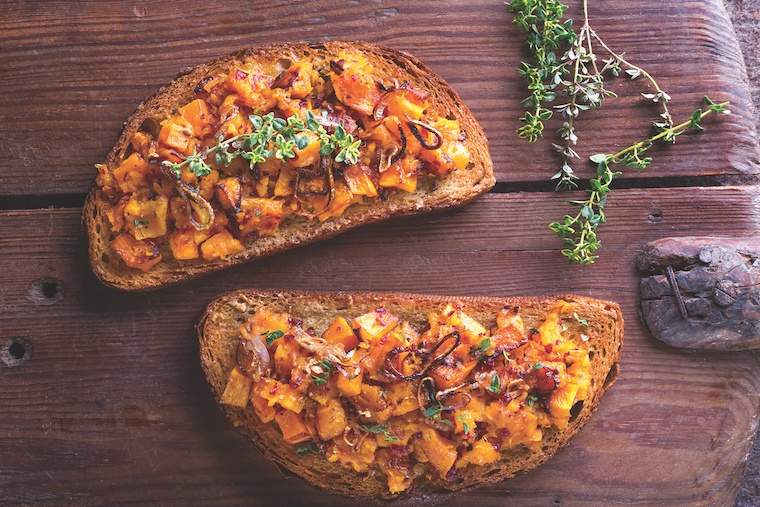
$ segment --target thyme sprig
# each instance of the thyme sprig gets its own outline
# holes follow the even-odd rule
[[[557,180],[556,190],[577,188],[577,179],[573,167],[573,159],[581,159],[573,147],[577,144],[578,138],[575,128],[575,121],[582,112],[600,108],[607,97],[616,97],[615,93],[605,87],[605,76],[618,77],[623,71],[632,80],[642,76],[649,82],[654,93],[641,93],[642,97],[660,106],[660,120],[653,125],[660,131],[672,127],[673,123],[668,104],[671,98],[660,86],[651,74],[641,67],[632,63],[626,59],[624,53],[619,53],[610,48],[590,25],[589,17],[588,0],[583,0],[583,13],[584,21],[577,36],[560,60],[573,68],[570,78],[561,82],[562,91],[569,98],[567,102],[553,107],[562,115],[564,120],[557,133],[564,144],[553,146],[561,157],[561,167],[550,179]],[[603,66],[599,66],[594,44],[600,46],[610,57],[602,60]]]
[[[545,121],[551,119],[552,111],[545,105],[555,100],[556,96],[555,89],[567,72],[567,62],[560,61],[555,51],[573,41],[575,37],[571,20],[561,21],[567,7],[558,0],[512,0],[507,9],[514,13],[514,23],[528,33],[527,44],[532,56],[532,62],[522,62],[519,68],[519,73],[527,82],[530,95],[521,101],[526,111],[520,119],[522,125],[518,130],[518,136],[534,143],[543,135]]]
[[[702,119],[713,113],[729,114],[728,102],[717,103],[705,96],[704,101],[706,107],[695,110],[688,120],[662,129],[659,133],[647,139],[635,143],[613,154],[594,154],[589,159],[597,165],[596,177],[590,180],[591,187],[585,200],[569,201],[579,209],[575,215],[565,215],[562,221],[553,222],[549,226],[564,242],[563,255],[573,262],[584,264],[592,264],[598,257],[596,253],[602,245],[596,233],[598,226],[606,221],[605,208],[614,178],[620,176],[623,172],[613,170],[613,166],[621,166],[635,169],[640,171],[646,169],[652,162],[652,158],[644,155],[656,142],[675,143],[679,136],[691,131],[703,132]]]
[[[301,117],[294,115],[284,118],[275,117],[273,112],[263,116],[257,115],[249,115],[252,128],[251,132],[234,136],[226,139],[220,136],[216,144],[199,153],[193,153],[177,164],[169,161],[164,162],[174,176],[179,180],[183,166],[187,166],[190,171],[198,177],[205,176],[211,173],[211,168],[206,161],[209,156],[213,154],[216,165],[221,166],[229,165],[236,158],[247,159],[252,170],[257,164],[273,157],[282,160],[296,158],[296,149],[304,149],[309,143],[308,133],[316,134],[320,143],[320,155],[325,156],[333,154],[336,162],[354,164],[358,162],[361,140],[357,140],[340,125],[336,126],[332,134],[328,134],[322,123],[328,122],[324,116],[321,121],[311,111],[307,111],[305,122]]]

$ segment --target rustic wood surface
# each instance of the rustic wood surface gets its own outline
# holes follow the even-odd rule
[[[283,2],[200,2],[189,0],[166,2],[96,1],[84,2],[7,2],[0,23],[0,142],[0,196],[85,193],[94,177],[94,168],[115,141],[123,121],[140,102],[183,70],[217,56],[251,45],[306,39],[360,38],[412,52],[450,82],[472,108],[488,136],[499,182],[544,182],[558,163],[545,143],[531,146],[515,139],[524,85],[514,74],[523,53],[524,34],[514,27],[502,1],[488,0],[359,1]],[[736,178],[758,173],[757,157],[746,157],[756,140],[740,50],[720,0],[664,2],[653,0],[615,0],[591,5],[594,24],[605,40],[654,73],[673,98],[674,117],[683,118],[698,106],[703,95],[732,102],[736,114],[721,121],[721,126],[700,140],[684,139],[681,149],[657,148],[656,164],[649,172],[631,177],[720,176]],[[605,106],[605,114],[590,114],[578,123],[581,133],[593,124],[594,132],[579,150],[612,151],[644,135],[657,110],[642,105],[642,83],[620,79],[612,87],[622,98]],[[578,2],[570,2],[576,15]]]
[[[637,285],[633,262],[638,245],[664,235],[684,235],[698,227],[704,234],[757,232],[760,221],[760,196],[750,188],[618,190],[610,207],[610,223],[604,229],[605,251],[597,265],[581,269],[568,265],[556,252],[559,242],[546,233],[545,223],[565,210],[564,197],[546,193],[491,194],[462,210],[430,218],[419,217],[371,227],[179,287],[145,295],[118,294],[98,285],[83,261],[78,209],[11,211],[0,214],[0,285],[3,289],[0,323],[4,339],[19,338],[32,349],[31,357],[14,368],[0,368],[0,504],[37,503],[91,505],[107,503],[208,504],[282,504],[353,505],[318,492],[296,479],[282,480],[277,469],[227,426],[210,395],[197,362],[192,324],[213,294],[238,287],[425,291],[443,294],[533,294],[573,292],[620,301],[627,321],[621,379],[602,402],[598,413],[571,444],[543,467],[520,478],[454,498],[436,497],[430,500],[448,505],[503,505],[507,499],[530,505],[599,503],[684,504],[718,505],[731,502],[739,484],[744,458],[755,429],[760,383],[760,363],[755,355],[740,353],[686,353],[665,347],[645,334],[636,316]],[[419,498],[398,505],[419,504]]]
[[[756,129],[760,129],[760,48],[757,43],[760,38],[760,0],[725,0],[725,5],[734,26],[737,38],[741,47],[749,80],[749,88],[754,104]],[[751,507],[760,504],[760,438],[756,435],[752,451],[749,457],[741,488],[736,501],[736,507]]]
[[[198,366],[192,326],[207,301],[217,293],[242,287],[421,291],[443,294],[538,294],[572,292],[620,301],[627,320],[621,377],[587,427],[547,465],[518,479],[456,497],[417,498],[396,504],[485,505],[610,504],[729,505],[735,496],[757,419],[760,359],[748,353],[682,353],[648,338],[636,315],[637,284],[632,262],[638,247],[647,241],[670,235],[756,235],[760,226],[760,195],[754,187],[696,188],[701,184],[753,181],[758,172],[757,143],[741,54],[720,0],[672,2],[610,0],[591,12],[596,26],[606,40],[655,73],[673,97],[676,117],[690,113],[704,94],[732,101],[735,115],[708,122],[709,135],[657,150],[652,170],[623,183],[627,186],[692,186],[614,192],[609,208],[610,223],[602,228],[603,258],[592,268],[571,267],[558,254],[559,243],[544,226],[565,212],[564,196],[541,192],[490,194],[466,209],[434,217],[406,219],[353,232],[333,240],[150,295],[122,295],[101,287],[87,269],[79,225],[79,209],[11,209],[79,205],[94,176],[93,164],[101,160],[116,138],[122,121],[140,102],[183,69],[235,49],[275,41],[361,38],[415,53],[457,89],[487,130],[502,191],[544,189],[554,161],[547,142],[531,146],[514,139],[523,87],[515,75],[524,40],[498,0],[406,2],[375,0],[305,2],[141,2],[4,2],[0,30],[0,257],[0,505],[27,504],[76,505],[127,504],[189,505],[354,505],[314,490],[296,479],[287,479],[228,426],[214,404]],[[612,88],[626,95],[580,125],[591,142],[580,146],[581,153],[610,150],[646,133],[641,127],[654,113],[636,99],[639,84],[620,81]]]

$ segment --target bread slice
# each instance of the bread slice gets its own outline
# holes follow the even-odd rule
[[[498,482],[536,467],[552,456],[584,425],[598,405],[602,396],[616,380],[623,337],[623,317],[618,304],[574,295],[553,297],[452,297],[391,293],[342,293],[264,292],[253,290],[242,290],[224,294],[209,304],[197,326],[201,365],[215,398],[219,403],[231,371],[236,364],[235,353],[240,337],[238,327],[261,306],[276,312],[285,312],[304,320],[304,328],[312,326],[320,333],[336,314],[355,317],[382,305],[390,312],[422,328],[428,311],[442,309],[447,303],[460,302],[465,312],[486,326],[493,325],[496,313],[506,305],[518,306],[527,330],[543,321],[550,309],[560,301],[572,302],[576,311],[589,322],[584,332],[588,337],[592,374],[590,391],[579,412],[575,412],[566,430],[545,430],[540,453],[517,448],[503,454],[502,459],[489,465],[467,467],[452,483],[436,479],[415,482],[414,492],[433,490],[461,490],[488,483]],[[384,474],[359,475],[336,463],[330,463],[321,456],[297,456],[292,445],[284,444],[279,431],[273,424],[262,424],[251,408],[244,410],[219,404],[231,423],[251,439],[265,456],[314,485],[336,493],[349,496],[389,497]]]
[[[104,202],[97,187],[93,186],[87,198],[83,212],[83,221],[89,241],[89,257],[92,270],[104,284],[125,290],[138,291],[161,287],[333,236],[358,226],[400,216],[433,212],[463,205],[492,188],[495,182],[486,136],[470,111],[457,94],[449,85],[413,56],[391,49],[364,42],[336,42],[318,44],[290,43],[246,49],[198,66],[177,78],[139,106],[126,122],[117,143],[108,154],[106,163],[112,170],[125,152],[132,136],[147,121],[166,118],[175,112],[178,107],[192,99],[195,86],[205,76],[226,71],[244,61],[261,61],[285,58],[294,59],[334,55],[345,49],[359,50],[365,53],[380,77],[396,78],[401,82],[407,81],[415,87],[430,92],[431,109],[439,115],[459,119],[461,129],[466,135],[465,144],[471,154],[471,166],[438,179],[433,186],[421,186],[415,193],[393,192],[387,200],[352,206],[340,217],[321,223],[295,218],[287,220],[274,235],[259,238],[243,251],[226,259],[211,261],[177,261],[167,258],[148,272],[127,268],[110,250],[111,231],[105,214]]]

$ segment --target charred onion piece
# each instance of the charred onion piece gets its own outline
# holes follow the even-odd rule
[[[425,123],[415,120],[408,120],[407,123],[408,128],[418,141],[422,147],[428,150],[435,150],[440,148],[443,143],[443,138],[441,133],[433,127]],[[434,144],[429,144],[420,131],[418,127],[419,127],[429,132],[435,136],[436,140]]]
[[[409,381],[423,378],[432,367],[442,361],[456,349],[460,345],[461,338],[458,332],[454,331],[440,339],[429,351],[422,350],[416,351],[412,351],[402,348],[391,350],[386,357],[385,364],[385,368],[392,375],[403,381]],[[454,343],[445,351],[439,354],[429,361],[417,372],[409,375],[405,375],[396,368],[392,363],[393,358],[401,352],[408,351],[414,354],[418,353],[427,357],[434,353],[447,341],[453,337]]]
[[[214,220],[214,212],[213,208],[209,202],[201,196],[196,188],[179,181],[178,186],[179,193],[186,199],[189,204],[188,211],[188,217],[190,222],[196,230],[201,231],[208,229],[212,224]],[[194,215],[197,215],[197,221]]]
[[[297,344],[308,351],[313,353],[319,358],[328,360],[334,363],[340,364],[344,366],[351,366],[348,362],[349,359],[342,346],[337,345],[327,342],[324,338],[313,336],[309,334],[301,328],[295,328],[293,337]]]
[[[329,188],[329,197],[322,209],[310,213],[308,212],[302,212],[301,215],[309,219],[314,219],[321,213],[329,209],[335,197],[335,191],[336,193],[333,169],[333,159],[330,157],[320,157],[319,166],[323,174],[326,174]],[[304,205],[306,204],[298,193],[299,184],[301,175],[307,173],[308,170],[305,171],[297,170],[295,183],[294,198],[300,203]]]
[[[289,68],[284,70],[279,74],[269,88],[275,89],[276,88],[288,88],[291,86],[298,76],[298,69],[294,67]]]
[[[236,353],[236,357],[238,365],[242,371],[252,378],[254,382],[258,381],[262,376],[268,372],[270,364],[270,357],[266,346],[260,336],[252,336],[254,337],[241,339],[238,345]]]

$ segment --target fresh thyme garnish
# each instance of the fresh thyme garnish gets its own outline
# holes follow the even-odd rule
[[[316,365],[322,371],[319,373],[311,375],[312,380],[315,384],[320,386],[327,384],[329,379],[330,375],[334,368],[333,364],[327,360],[323,360]]]
[[[275,331],[267,331],[261,334],[264,336],[266,340],[266,344],[269,346],[270,345],[276,340],[282,337],[284,334],[283,332],[278,330],[273,330]]]
[[[491,342],[490,338],[485,338],[476,346],[471,348],[470,353],[473,356],[480,356],[484,354],[491,346]]]
[[[533,370],[537,370],[543,368],[543,364],[541,362],[537,362],[532,366]]]
[[[573,262],[581,264],[592,264],[598,257],[596,253],[602,245],[596,233],[598,226],[606,221],[605,208],[611,184],[615,177],[620,176],[623,172],[611,170],[613,166],[622,166],[644,171],[652,162],[652,157],[642,156],[657,142],[675,143],[677,137],[689,131],[703,131],[702,120],[711,113],[729,114],[728,102],[716,103],[706,96],[704,99],[706,107],[695,110],[688,120],[665,129],[651,137],[633,144],[613,154],[594,154],[589,159],[597,165],[597,177],[590,180],[591,187],[585,200],[569,201],[579,209],[575,215],[565,215],[562,221],[553,222],[549,226],[564,242],[563,255]]]
[[[580,209],[575,216],[567,215],[561,222],[553,222],[548,226],[565,242],[562,254],[574,263],[590,264],[595,261],[601,244],[596,235],[597,226],[607,220],[604,211],[612,180],[623,173],[610,169],[616,165],[642,170],[651,164],[652,158],[641,156],[657,141],[674,143],[677,137],[688,131],[702,131],[701,121],[708,114],[715,112],[728,113],[727,102],[718,104],[705,97],[707,109],[695,110],[689,120],[675,126],[668,105],[671,98],[648,71],[628,60],[623,52],[619,53],[610,48],[590,25],[588,0],[583,0],[583,23],[577,34],[572,30],[572,20],[561,21],[567,7],[557,0],[513,0],[509,5],[509,10],[514,13],[514,23],[528,32],[527,44],[532,54],[533,64],[521,63],[519,73],[526,78],[531,95],[522,102],[529,111],[520,119],[523,124],[518,130],[518,136],[532,142],[542,136],[545,122],[553,116],[548,104],[562,94],[567,100],[552,108],[562,115],[563,121],[557,132],[560,142],[552,144],[561,158],[561,166],[550,179],[557,181],[556,190],[578,188],[578,179],[573,168],[573,161],[582,157],[574,150],[578,140],[575,123],[581,112],[601,107],[605,98],[617,95],[605,87],[605,76],[616,77],[624,73],[630,79],[645,78],[651,90],[640,94],[645,99],[659,106],[659,120],[652,122],[656,132],[652,137],[634,144],[614,154],[597,154],[589,158],[597,165],[597,176],[591,179],[589,195],[586,200],[570,201]],[[600,61],[595,52],[595,47],[602,49],[609,57]],[[564,50],[563,55],[558,60],[555,51]]]
[[[534,406],[538,400],[538,397],[534,394],[530,394],[526,399],[526,403],[530,406]]]
[[[200,153],[193,153],[178,163],[164,162],[175,177],[180,178],[182,168],[186,165],[193,174],[199,177],[205,176],[211,173],[211,168],[205,160],[209,155],[213,155],[215,163],[220,166],[228,165],[235,159],[240,157],[248,160],[251,168],[271,157],[284,160],[296,157],[295,149],[304,149],[309,143],[309,134],[316,135],[320,143],[320,155],[327,156],[337,151],[335,159],[338,163],[354,164],[358,162],[361,140],[357,140],[339,124],[333,134],[329,134],[311,111],[307,111],[305,121],[295,114],[286,119],[275,117],[272,112],[264,116],[250,115],[249,120],[253,128],[252,132],[231,137],[227,139],[220,137],[217,143]]]
[[[498,394],[500,392],[501,386],[501,381],[499,375],[494,374],[488,387],[488,391],[494,394]]]
[[[309,454],[319,454],[319,448],[315,442],[311,441],[304,444],[298,446],[295,451],[297,455],[301,457],[305,456]]]
[[[392,434],[389,428],[388,424],[377,424],[369,426],[363,425],[359,425],[359,428],[364,431],[370,433],[383,435],[386,442],[395,442],[399,441],[398,437]]]
[[[443,405],[436,399],[430,406],[426,407],[423,412],[424,416],[431,419],[435,419],[439,417],[443,410]]]
[[[557,0],[512,0],[508,7],[515,15],[514,23],[527,32],[527,45],[532,54],[532,63],[521,62],[519,73],[527,82],[530,95],[521,101],[526,110],[520,120],[523,124],[518,130],[518,136],[532,142],[543,136],[544,122],[551,118],[552,112],[545,104],[553,101],[556,97],[555,89],[567,72],[567,63],[559,61],[555,51],[564,45],[573,41],[575,36],[572,26],[572,20],[561,21],[567,7]]]

